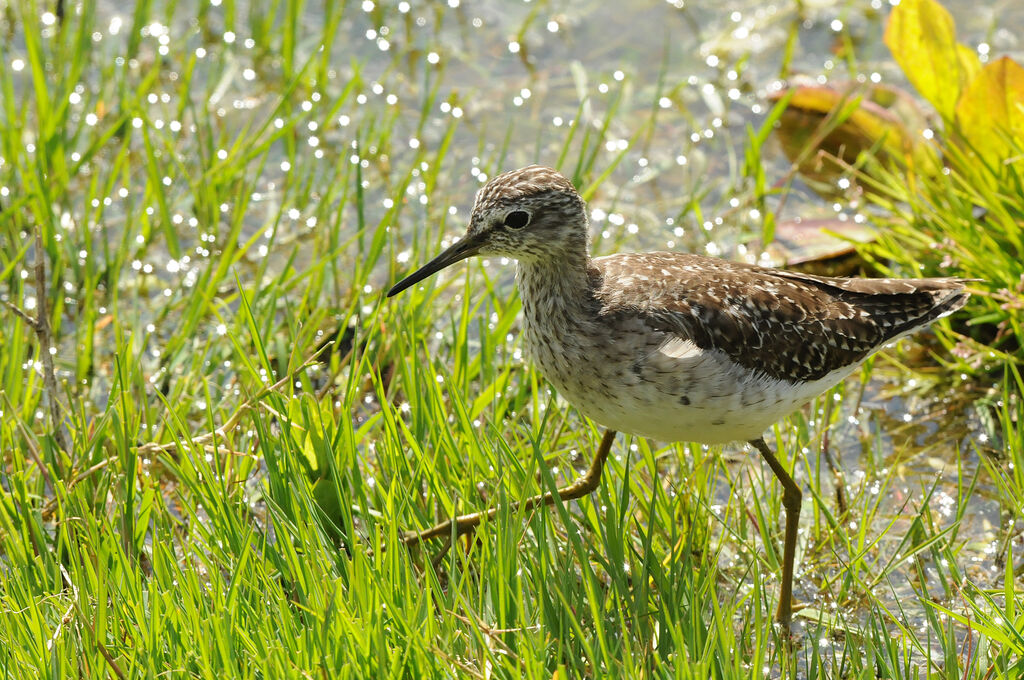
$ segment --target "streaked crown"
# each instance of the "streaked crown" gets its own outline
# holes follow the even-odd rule
[[[538,165],[532,165],[503,173],[491,179],[477,193],[473,211],[487,208],[492,205],[504,202],[513,202],[532,195],[560,191],[576,195],[575,187],[568,179],[552,168]]]

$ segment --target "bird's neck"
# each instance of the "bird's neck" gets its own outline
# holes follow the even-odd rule
[[[517,280],[527,324],[560,315],[572,316],[589,307],[593,300],[590,254],[584,249],[579,252],[562,256],[519,260],[517,268]]]

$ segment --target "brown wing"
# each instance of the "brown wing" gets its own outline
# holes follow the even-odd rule
[[[820,277],[679,253],[617,254],[595,260],[599,299],[603,305],[602,315],[639,315],[653,327],[690,339],[702,349],[718,349],[745,367],[781,380],[809,381],[858,362],[890,340],[910,332],[962,306],[968,296],[960,279],[849,279]]]

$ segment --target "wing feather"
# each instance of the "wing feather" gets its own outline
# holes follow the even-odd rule
[[[840,368],[854,365],[885,344],[961,307],[967,298],[962,279],[853,279],[822,277],[681,253],[619,254],[594,260],[597,293],[604,315],[636,315],[653,329],[672,333],[704,350],[715,349],[726,353],[733,361],[774,378],[792,381],[812,381]]]

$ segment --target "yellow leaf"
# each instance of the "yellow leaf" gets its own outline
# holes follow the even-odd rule
[[[956,47],[957,51],[958,60],[961,70],[961,90],[965,88],[978,74],[982,70],[982,65],[976,51],[964,44],[958,43]]]
[[[929,101],[946,120],[952,119],[960,93],[976,69],[976,56],[973,62],[964,54],[968,50],[956,42],[954,22],[949,12],[934,0],[904,0],[892,10],[883,39],[906,76],[922,96]]]
[[[989,162],[1001,162],[1019,152],[1007,144],[1007,137],[1016,141],[1017,145],[1024,146],[1024,67],[1006,56],[984,66],[965,91],[956,110],[959,133]]]

